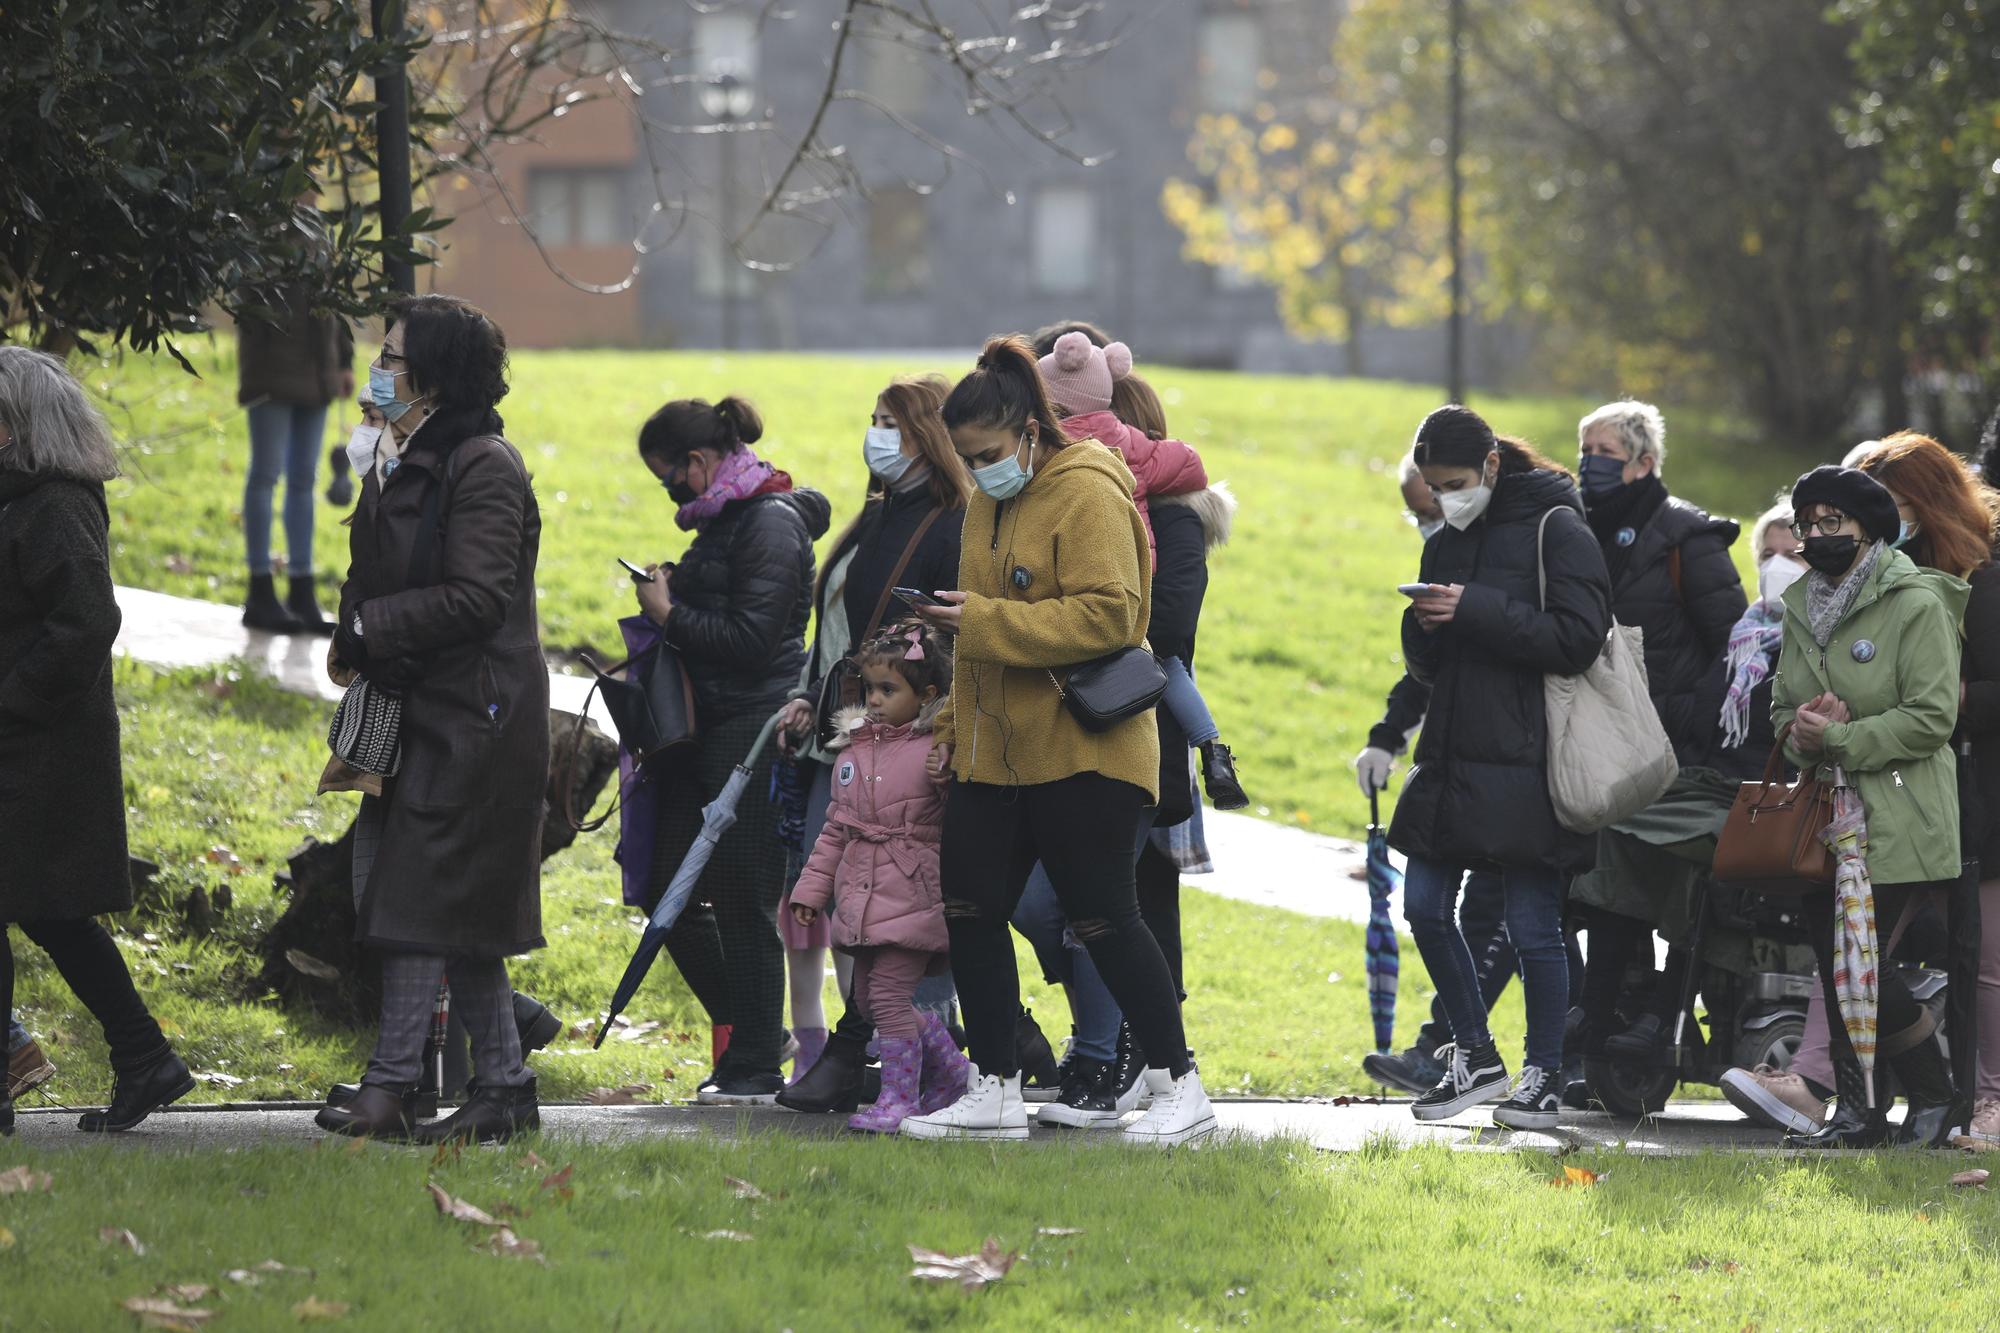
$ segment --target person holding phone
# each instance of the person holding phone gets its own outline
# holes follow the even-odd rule
[[[836,539],[814,591],[815,635],[787,706],[779,743],[806,768],[807,788],[804,846],[810,850],[824,824],[832,798],[833,758],[816,733],[833,718],[821,712],[860,701],[859,672],[846,659],[881,628],[910,614],[894,587],[921,592],[956,586],[963,513],[970,482],[939,416],[948,386],[933,376],[893,380],[874,400],[858,455],[868,477],[861,510]],[[789,909],[789,890],[779,918],[791,984],[792,1025],[800,1046],[792,1083],[776,1099],[789,1110],[819,1113],[853,1109],[874,1028],[864,1008],[850,1004],[830,1034],[821,996],[830,936],[824,920],[802,925]],[[919,1008],[950,1007],[950,978],[928,978],[916,991]],[[847,954],[833,955],[843,996],[850,994],[851,962]]]
[[[1417,430],[1413,456],[1447,524],[1424,546],[1419,591],[1404,614],[1401,645],[1412,677],[1431,688],[1430,707],[1389,831],[1389,844],[1405,856],[1404,909],[1420,953],[1446,1007],[1453,1044],[1439,1052],[1445,1074],[1412,1108],[1417,1120],[1442,1120],[1497,1099],[1494,1122],[1511,1128],[1548,1129],[1559,1119],[1559,1078],[1569,990],[1562,916],[1568,878],[1594,860],[1595,838],[1566,831],[1555,818],[1546,777],[1545,676],[1582,673],[1596,660],[1612,624],[1608,575],[1569,474],[1520,441],[1498,436],[1477,413],[1454,403],[1431,412]],[[1455,917],[1465,872],[1491,868],[1501,876],[1507,934],[1519,958],[1527,1010],[1527,1059],[1513,1088],[1488,1027],[1478,968]]]

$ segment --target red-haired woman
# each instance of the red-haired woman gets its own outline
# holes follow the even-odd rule
[[[1958,456],[1926,435],[1902,431],[1863,451],[1855,465],[1879,481],[1895,500],[1902,526],[1897,546],[1916,563],[1969,581],[1971,591],[1965,614],[1959,725],[1953,742],[1960,764],[1962,851],[1968,870],[1949,897],[1949,921],[1953,943],[1949,1011],[1950,1045],[1957,1098],[1948,1128],[1964,1128],[1983,1141],[2000,1146],[2000,569],[1992,560],[1999,495],[1980,482]]]

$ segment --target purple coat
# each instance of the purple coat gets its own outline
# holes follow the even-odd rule
[[[843,950],[887,945],[937,954],[949,949],[940,891],[939,846],[944,810],[944,789],[932,780],[926,768],[932,741],[928,714],[907,726],[890,728],[863,721],[835,738],[832,761],[832,795],[827,822],[792,893],[792,902],[832,911],[832,939]]]

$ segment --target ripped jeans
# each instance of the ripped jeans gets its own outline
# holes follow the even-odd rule
[[[1160,946],[1138,912],[1133,855],[1147,796],[1139,787],[1095,773],[1081,773],[1058,781],[1017,787],[954,781],[946,812],[940,859],[944,910],[971,1058],[984,1074],[1010,1076],[1019,1072],[1014,1035],[1020,1010],[1019,979],[1009,925],[1036,861],[1043,862],[1070,929],[1087,950],[1148,1064],[1178,1077],[1190,1069],[1176,988]]]

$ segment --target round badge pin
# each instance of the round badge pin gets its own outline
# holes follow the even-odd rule
[[[843,786],[851,785],[855,776],[855,763],[851,760],[846,760],[840,766],[837,773],[838,783]]]
[[[1621,547],[1629,547],[1636,541],[1636,529],[1629,527],[1619,529],[1615,536],[1616,544]]]
[[[1865,639],[1859,639],[1852,645],[1851,654],[1856,662],[1864,664],[1871,662],[1876,655],[1877,650],[1872,641]]]
[[[1016,565],[1011,573],[1011,583],[1018,590],[1027,590],[1032,582],[1032,575],[1025,567]]]

